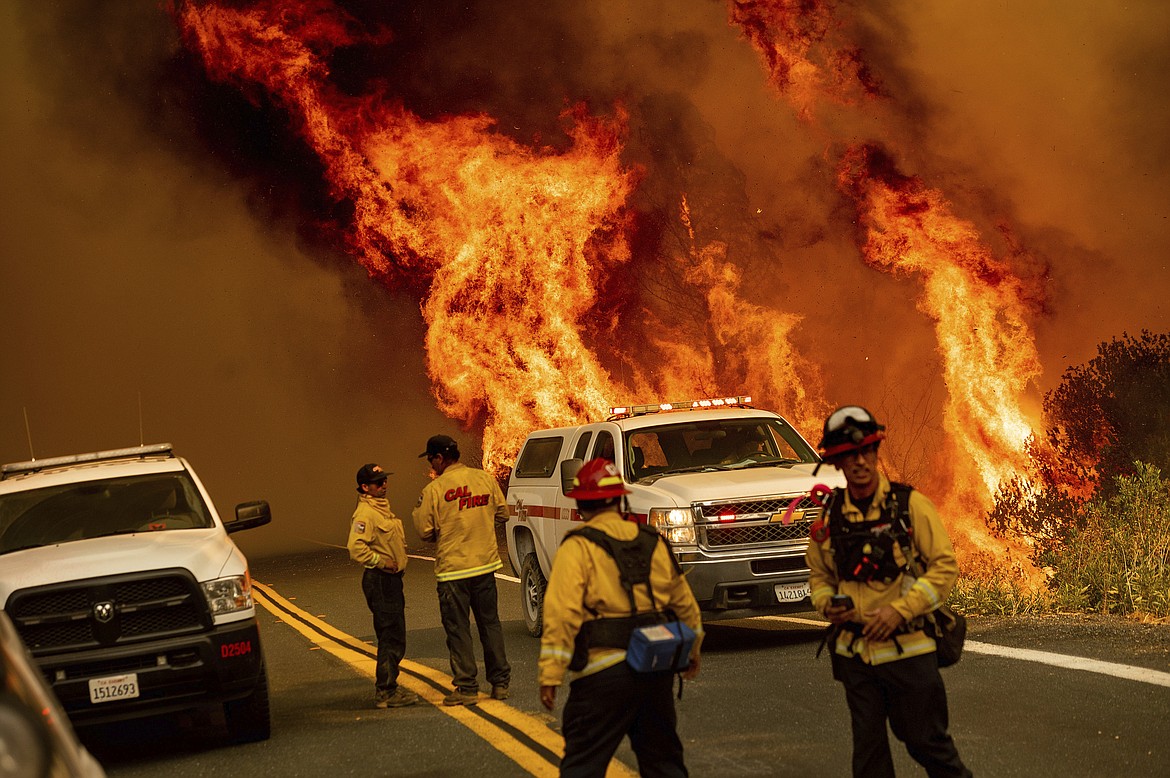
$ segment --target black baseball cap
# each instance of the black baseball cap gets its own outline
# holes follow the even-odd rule
[[[358,486],[377,483],[385,481],[391,473],[384,471],[380,465],[374,463],[370,463],[362,466],[357,472],[356,479]]]
[[[437,455],[444,454],[454,451],[458,451],[458,444],[454,439],[448,436],[439,434],[429,438],[426,445],[426,450],[418,458],[433,457]]]

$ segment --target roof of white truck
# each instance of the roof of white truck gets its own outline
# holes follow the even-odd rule
[[[710,409],[687,411],[667,411],[613,419],[622,430],[635,430],[650,427],[658,427],[670,424],[679,424],[726,419],[758,418],[781,419],[774,412],[744,407]]]
[[[695,410],[654,412],[630,416],[612,417],[603,421],[612,422],[624,431],[630,431],[663,426],[671,424],[679,424],[726,419],[763,418],[785,421],[782,417],[770,411],[744,407]],[[542,437],[552,434],[569,434],[587,425],[579,425],[545,429],[532,432],[528,437]]]
[[[186,470],[185,462],[172,454],[170,443],[123,449],[119,449],[7,464],[0,468],[0,494],[23,491],[28,489],[120,477]]]

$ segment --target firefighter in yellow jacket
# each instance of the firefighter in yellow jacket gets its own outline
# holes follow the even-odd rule
[[[406,632],[403,576],[408,560],[405,547],[402,522],[391,512],[386,495],[388,473],[375,463],[363,465],[357,474],[358,503],[352,516],[347,546],[351,559],[363,566],[362,589],[373,618],[377,643],[375,708],[410,706],[419,700],[417,695],[397,684],[400,663],[405,654]]]
[[[474,615],[483,649],[485,668],[493,699],[503,700],[509,697],[510,673],[498,611],[497,591],[494,573],[502,567],[494,524],[507,521],[507,507],[498,483],[482,470],[468,467],[460,462],[460,453],[456,442],[448,436],[437,435],[429,438],[424,454],[436,476],[423,490],[413,514],[414,526],[423,540],[437,542],[435,569],[441,619],[447,638],[454,689],[443,701],[446,706],[464,705],[471,706],[478,704],[477,669],[471,633],[469,612]]]
[[[561,766],[561,776],[602,776],[622,739],[628,734],[642,775],[686,776],[682,744],[677,734],[671,672],[636,673],[626,663],[626,651],[596,639],[601,630],[589,628],[630,622],[632,596],[639,614],[668,609],[697,634],[683,678],[693,679],[699,671],[702,633],[699,607],[667,544],[657,537],[650,542],[649,586],[634,586],[632,594],[623,587],[617,561],[605,549],[583,536],[570,533],[556,553],[543,603],[543,625],[539,665],[541,703],[551,711],[570,666],[575,672],[563,716],[564,756]],[[568,495],[575,499],[585,528],[593,528],[618,541],[632,541],[640,535],[639,527],[618,513],[621,496],[629,492],[613,464],[606,459],[595,459],[582,466]],[[630,626],[626,623],[622,639],[607,641],[614,645],[628,645]]]
[[[848,406],[836,410],[826,421],[820,446],[825,460],[843,472],[848,486],[834,491],[824,515],[813,525],[807,555],[813,606],[834,625],[831,653],[834,678],[843,684],[852,720],[853,776],[894,776],[886,723],[930,776],[970,776],[949,734],[946,694],[935,655],[935,641],[921,630],[922,617],[942,605],[956,580],[958,569],[951,542],[932,502],[920,492],[892,483],[877,470],[878,448],[886,433],[865,408]],[[922,576],[913,578],[903,546],[919,557]],[[902,527],[906,513],[898,506],[901,499],[908,505],[909,531]]]

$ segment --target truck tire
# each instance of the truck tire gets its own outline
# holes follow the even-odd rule
[[[229,740],[234,743],[245,743],[262,741],[269,739],[271,732],[270,710],[267,677],[265,665],[261,663],[257,684],[252,693],[245,698],[224,703],[224,711]]]
[[[521,573],[521,591],[525,624],[530,634],[534,637],[540,637],[543,629],[543,603],[547,582],[541,570],[538,559],[535,553],[529,553],[523,561]]]

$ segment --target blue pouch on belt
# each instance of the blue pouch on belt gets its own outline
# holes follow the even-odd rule
[[[633,670],[637,672],[682,671],[689,665],[689,656],[695,641],[695,633],[683,622],[676,620],[633,629],[627,651],[626,661]]]

